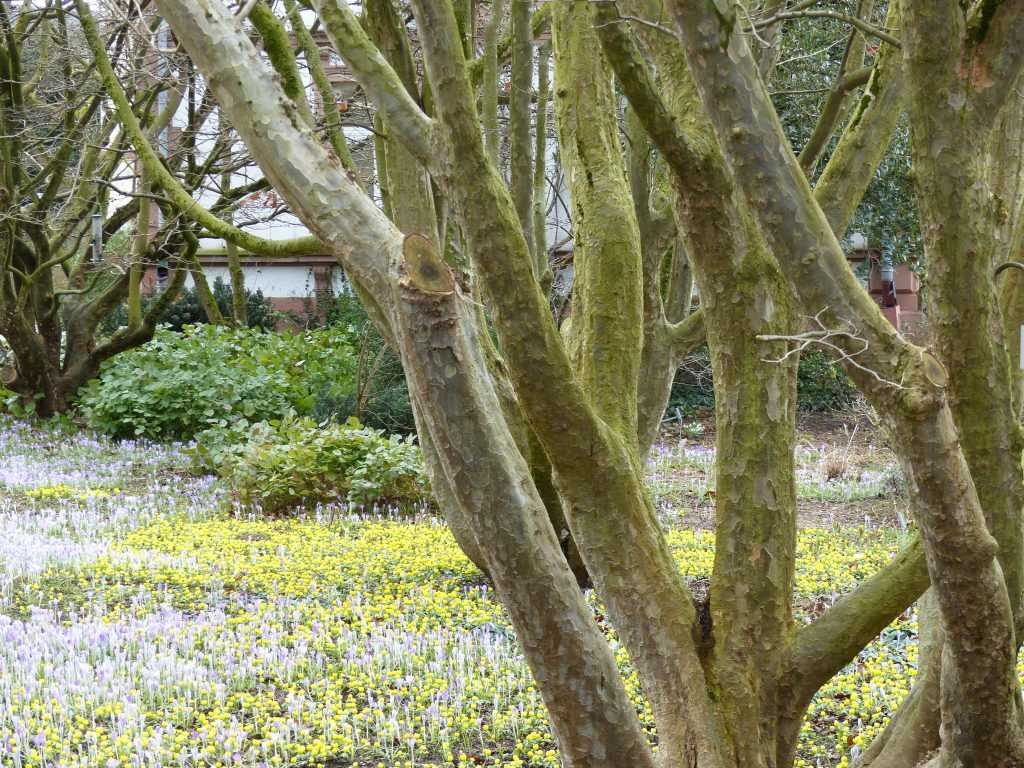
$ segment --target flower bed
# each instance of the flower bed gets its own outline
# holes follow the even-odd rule
[[[0,421],[0,466],[19,466],[0,481],[0,656],[0,765],[88,768],[235,766],[417,766],[559,766],[544,708],[502,609],[484,581],[438,521],[353,517],[345,510],[319,509],[300,519],[261,521],[225,512],[227,495],[216,483],[175,473],[186,462],[178,450],[138,442],[118,445],[84,435],[55,435]],[[803,730],[799,766],[841,766],[885,721],[910,686],[916,660],[915,621],[906,616],[818,695]],[[884,529],[803,530],[796,586],[800,616],[815,611],[883,564],[899,544],[896,532]],[[714,539],[706,532],[674,531],[669,539],[687,579],[705,579],[711,571]],[[652,739],[656,739],[650,713],[624,650],[615,644],[628,686]]]

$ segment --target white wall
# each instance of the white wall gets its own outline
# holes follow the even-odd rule
[[[315,282],[312,268],[292,265],[269,265],[261,267],[244,266],[245,285],[247,290],[261,290],[266,298],[304,298],[314,296]],[[229,284],[230,276],[227,267],[217,266],[208,266],[203,269],[211,286],[218,277]],[[334,294],[338,295],[345,291],[343,274],[340,267],[332,267],[332,287]],[[195,286],[190,275],[186,281],[186,286],[190,288]]]

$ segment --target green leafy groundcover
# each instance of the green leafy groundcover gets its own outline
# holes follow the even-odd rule
[[[99,375],[85,387],[78,401],[89,425],[112,436],[188,440],[202,430],[243,419],[249,422],[280,418],[293,410],[301,414],[310,413],[324,392],[333,392],[339,397],[353,390],[357,363],[346,329],[333,327],[297,334],[264,332],[257,329],[233,329],[221,326],[200,325],[187,327],[181,334],[162,329],[147,345],[121,354],[104,364]]]

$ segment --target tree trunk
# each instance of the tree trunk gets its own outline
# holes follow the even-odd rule
[[[761,341],[759,336],[794,333],[797,329],[796,300],[732,184],[709,123],[700,119],[701,108],[680,52],[665,46],[653,31],[647,40],[650,57],[657,63],[668,110],[693,144],[706,149],[686,167],[673,166],[679,231],[687,244],[700,292],[716,392],[716,552],[710,599],[709,683],[718,693],[729,753],[737,766],[774,766],[777,747],[779,681],[786,643],[792,628],[791,595],[795,564],[796,508],[793,457],[795,438],[796,356],[774,363],[786,351],[776,343]],[[617,43],[621,42],[608,10],[597,21],[610,51],[631,98],[636,94]],[[650,19],[653,8],[638,2],[630,11]]]
[[[787,145],[744,42],[730,30],[734,11],[671,0],[701,95],[748,200],[780,260],[784,259],[805,306],[818,311],[831,328],[855,328],[859,346],[844,340],[839,349],[859,356],[848,369],[879,411],[893,423],[898,448],[913,472],[907,480],[920,503],[915,506],[925,545],[931,580],[941,611],[946,638],[943,673],[944,747],[949,757],[973,766],[1003,766],[1023,759],[1015,720],[1018,686],[1014,672],[1016,648],[1011,607],[994,540],[987,530],[983,509],[961,449],[945,392],[949,384],[945,369],[931,354],[910,346],[887,327],[878,310],[856,285],[842,252]],[[947,49],[931,36],[926,50],[947,57]],[[951,96],[948,103],[955,108],[959,101]],[[936,14],[953,13],[945,6]],[[955,694],[946,684],[955,680]],[[998,95],[988,90],[985,100]]]
[[[459,293],[453,278],[428,241],[413,236],[406,239],[403,278],[398,288],[399,344],[422,426],[428,432],[458,507],[477,541],[488,541],[482,549],[489,573],[516,629],[533,672],[549,683],[542,690],[567,766],[654,766],[654,761],[631,704],[615,668],[615,662],[562,555],[544,505],[532,483],[529,467],[504,423],[500,407],[476,341],[478,333],[473,327],[474,310]]]
[[[226,249],[232,302],[232,315],[234,323],[239,327],[244,328],[248,326],[248,309],[245,285],[245,276],[237,246],[228,240],[225,244]]]
[[[636,392],[643,342],[644,264],[621,162],[606,157],[621,148],[606,116],[618,110],[604,64],[583,55],[594,47],[589,4],[574,1],[555,7],[555,45],[562,73],[556,82],[560,127],[577,205],[577,238],[584,269],[569,355],[550,314],[517,210],[485,145],[459,28],[449,0],[414,0],[436,117],[428,117],[350,19],[342,50],[409,154],[441,180],[458,216],[500,342],[501,360],[487,346],[476,300],[464,298],[429,237],[402,237],[291,114],[243,30],[216,0],[158,0],[158,5],[211,83],[244,139],[286,200],[338,255],[373,303],[374,315],[401,350],[432,477],[454,530],[491,573],[549,709],[566,765],[654,765],[609,651],[575,585],[527,465],[515,401],[551,463],[568,523],[617,633],[640,676],[657,721],[660,764],[666,768],[784,767],[791,764],[800,715],[815,690],[849,660],[924,589],[924,549],[947,639],[943,675],[955,671],[965,702],[951,708],[958,753],[983,766],[977,755],[1008,756],[1006,731],[979,732],[978,707],[1005,707],[1011,696],[1007,664],[1015,650],[1005,584],[944,396],[946,373],[934,356],[901,340],[856,282],[830,229],[841,224],[823,214],[775,120],[730,8],[674,1],[700,101],[712,119],[713,132],[696,109],[694,92],[665,61],[658,63],[663,92],[683,84],[666,109],[648,76],[641,56],[627,56],[620,78],[632,101],[647,99],[646,124],[675,173],[676,214],[707,304],[702,312],[724,396],[719,415],[725,435],[719,469],[719,527],[709,624],[679,576],[645,487],[637,446]],[[767,465],[755,447],[792,461],[792,361],[755,380],[756,365],[783,352],[796,309],[793,294],[833,327],[847,329],[835,342],[851,373],[894,426],[915,499],[922,540],[807,627],[793,627],[789,613],[793,554],[792,478]],[[724,287],[731,282],[746,300],[739,312]],[[690,241],[724,246],[695,254]],[[610,223],[592,220],[604,210],[622,216]],[[503,393],[505,368],[515,391]],[[690,319],[669,327],[675,337]]]
[[[637,388],[642,343],[642,270],[640,236],[626,175],[618,127],[619,110],[610,70],[602,55],[587,1],[569,0],[554,5],[551,22],[554,63],[554,109],[561,151],[561,164],[567,176],[572,207],[574,272],[570,329],[567,342],[576,376],[596,411],[608,424],[633,440],[637,433]]]

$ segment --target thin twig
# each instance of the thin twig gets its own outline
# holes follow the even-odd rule
[[[617,23],[625,21],[630,21],[653,29],[678,39],[678,35],[675,30],[653,21],[632,15],[621,13],[617,4],[617,0],[589,0],[589,2],[596,4],[610,4],[616,9],[617,18],[611,22],[606,22],[597,26],[605,26],[609,23]]]
[[[259,0],[247,0],[245,4],[237,11],[236,18],[240,21],[246,19],[253,9],[258,1]]]
[[[829,308],[825,307],[812,317],[802,316],[818,325],[818,329],[795,335],[759,335],[755,338],[761,341],[781,341],[795,343],[795,346],[777,359],[763,359],[762,362],[776,364],[780,363],[812,346],[819,346],[830,350],[836,354],[836,362],[841,363],[847,362],[852,366],[874,377],[879,383],[899,389],[903,389],[903,385],[886,379],[872,369],[861,364],[856,358],[868,350],[870,345],[868,340],[858,335],[857,329],[851,326],[849,330],[828,329],[820,318]],[[831,340],[840,339],[863,344],[861,348],[851,352]]]
[[[898,38],[858,17],[839,12],[827,10],[811,10],[795,11],[791,10],[779,13],[767,20],[755,23],[755,28],[763,28],[782,21],[800,18],[828,18],[844,22],[853,26],[865,33],[875,37],[898,48],[902,47]]]

